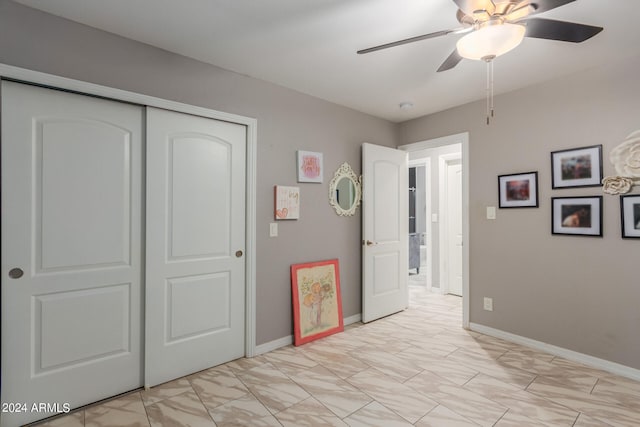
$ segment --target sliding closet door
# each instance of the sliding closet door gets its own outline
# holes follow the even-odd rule
[[[0,425],[10,427],[47,417],[67,403],[74,408],[142,386],[141,322],[141,192],[143,109],[136,106],[10,82],[2,82],[2,367],[2,403],[25,403],[26,412],[2,411]],[[51,403],[49,407],[32,411],[34,403]]]
[[[245,212],[246,126],[148,107],[147,112],[147,209],[146,284],[146,365],[145,385],[151,386],[244,356],[245,318]]]

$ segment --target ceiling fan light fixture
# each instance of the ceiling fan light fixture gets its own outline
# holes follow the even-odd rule
[[[465,58],[475,60],[490,60],[506,53],[518,46],[522,42],[526,30],[524,26],[517,24],[504,23],[497,25],[488,25],[470,33],[459,39],[456,45],[459,55]]]

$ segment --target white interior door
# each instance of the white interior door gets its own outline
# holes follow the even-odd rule
[[[462,170],[461,159],[451,161],[447,162],[447,191],[446,195],[447,211],[447,257],[448,293],[460,296],[462,295],[463,273],[462,248],[462,184]]]
[[[363,144],[363,201],[362,206],[363,228],[363,291],[362,316],[363,322],[368,322],[405,309],[408,305],[408,209],[408,157],[407,152],[370,144]]]
[[[146,342],[145,385],[151,386],[244,356],[245,318],[245,212],[246,126],[148,107],[147,112],[147,238],[146,261]]]
[[[3,81],[2,86],[2,360],[2,403],[25,403],[27,411],[18,413],[2,412],[0,424],[6,427],[19,425],[49,416],[52,412],[31,412],[33,403],[69,404],[73,408],[142,386],[141,320],[141,170],[143,109],[136,106],[10,82]]]

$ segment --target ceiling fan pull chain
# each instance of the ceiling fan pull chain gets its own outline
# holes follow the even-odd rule
[[[490,102],[490,86],[491,82],[490,75],[490,65],[491,61],[486,61],[486,116],[486,124],[489,125],[490,123],[490,107],[491,109]]]
[[[491,89],[490,92],[490,96],[491,102],[490,100],[491,118],[495,117],[494,116],[494,60],[490,61],[490,85]]]

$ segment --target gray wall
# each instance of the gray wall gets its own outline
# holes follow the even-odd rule
[[[497,97],[495,119],[489,127],[485,123],[483,100],[401,124],[401,144],[469,131],[470,138],[470,321],[640,369],[640,309],[640,282],[637,265],[640,258],[640,240],[621,240],[618,196],[604,195],[604,238],[551,236],[551,197],[601,195],[600,187],[551,190],[550,151],[599,144],[603,144],[605,176],[615,174],[607,154],[634,130],[640,129],[640,56],[605,67],[594,69]],[[497,220],[485,220],[485,207],[498,205],[497,175],[539,170],[540,207],[536,209],[503,209],[498,211]],[[483,296],[494,298],[494,312],[482,311]]]
[[[292,335],[290,264],[336,258],[340,261],[344,316],[350,316],[361,313],[360,211],[351,218],[338,217],[328,203],[328,184],[337,168],[347,160],[359,175],[361,169],[360,148],[363,142],[389,146],[397,146],[397,125],[284,88],[228,71],[50,15],[4,0],[0,0],[0,63],[12,65],[236,114],[258,119],[257,227],[257,345]],[[279,222],[279,238],[269,238],[269,223],[273,221],[273,187],[277,185],[299,185],[301,189],[301,220]],[[324,184],[296,184],[296,153],[298,149],[324,152]]]

